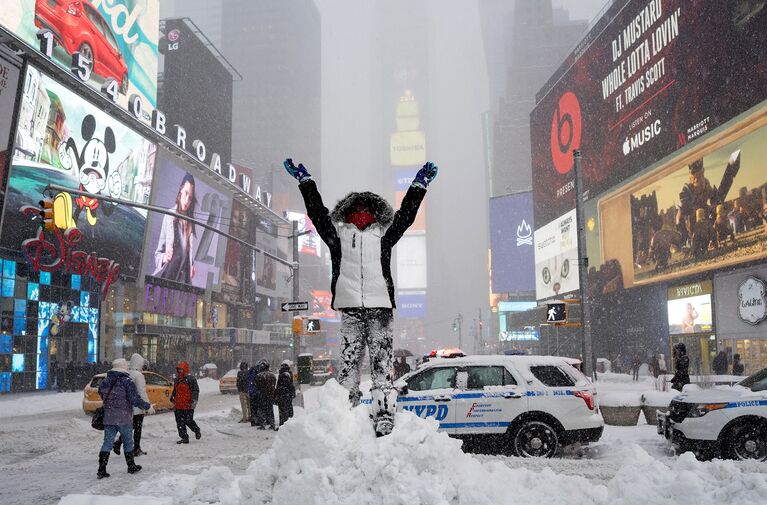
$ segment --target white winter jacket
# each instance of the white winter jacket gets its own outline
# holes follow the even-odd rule
[[[131,357],[129,363],[129,368],[128,373],[135,385],[138,393],[141,398],[148,403],[150,403],[146,389],[146,381],[142,371],[146,360],[139,353],[134,353]],[[133,413],[134,415],[141,414],[145,414],[144,410],[134,406]]]
[[[339,310],[350,308],[395,308],[395,293],[391,270],[391,255],[393,247],[413,222],[426,191],[422,186],[411,185],[402,202],[400,209],[395,213],[391,207],[383,198],[371,192],[351,193],[339,201],[331,214],[324,205],[315,183],[310,179],[299,184],[308,215],[320,236],[327,245],[331,254],[332,268],[331,290],[333,295],[332,308]],[[363,230],[345,220],[348,213],[360,205],[364,206],[375,218],[375,222]]]

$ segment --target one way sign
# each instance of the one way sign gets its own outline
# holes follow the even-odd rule
[[[567,323],[567,303],[551,303],[547,305],[547,312],[546,323]]]
[[[281,305],[281,309],[283,312],[294,311],[303,311],[308,310],[308,301],[294,301],[292,302],[286,302]]]

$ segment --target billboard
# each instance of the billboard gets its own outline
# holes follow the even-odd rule
[[[420,166],[397,170],[395,175],[396,179],[395,204],[395,209],[399,209],[406,193],[412,183],[416,173],[420,168]],[[415,219],[413,223],[406,232],[407,234],[418,233],[424,233],[426,229],[426,211],[427,203],[424,199],[420,205]]]
[[[427,297],[425,292],[419,293],[399,293],[397,296],[397,317],[407,319],[425,319],[426,317]]]
[[[397,244],[397,282],[396,287],[403,290],[410,289],[424,289],[427,287],[426,250],[426,237],[423,235],[406,235],[401,238]]]
[[[489,201],[491,262],[491,286],[494,293],[532,291],[536,290],[535,277],[535,250],[533,244],[533,208],[532,191],[493,198]]]
[[[0,11],[0,24],[33,48],[40,48],[40,42],[37,38],[37,32],[44,27],[53,33],[52,60],[68,70],[72,63],[72,53],[77,52],[91,62],[89,84],[98,90],[106,78],[114,78],[119,88],[119,103],[127,109],[129,97],[134,94],[140,96],[145,106],[156,107],[159,23],[159,0],[83,0],[79,1],[25,0],[16,0],[5,4]]]
[[[209,229],[200,227],[193,223],[162,214],[154,214],[150,217],[145,260],[145,273],[149,276],[204,289],[210,284],[216,288],[221,279],[221,271],[224,261],[227,241],[225,237]],[[192,172],[180,164],[177,158],[163,152],[159,159],[158,175],[152,198],[153,205],[192,217],[228,234],[232,205],[232,196],[214,189],[202,180],[196,172]]]
[[[18,68],[4,59],[0,58],[0,184],[5,178],[6,163],[9,158],[7,148],[9,143],[13,118],[15,117],[14,110],[20,72]]]
[[[227,240],[224,267],[222,273],[222,281],[229,286],[237,288],[241,287],[243,272],[243,266],[249,257],[247,251],[247,247],[234,240]],[[232,201],[232,206],[231,217],[229,223],[229,233],[234,236],[248,242],[251,236],[250,231],[251,227],[252,215],[245,206],[236,201]]]
[[[391,134],[390,139],[390,164],[393,166],[405,166],[422,165],[426,160],[426,143],[425,134],[421,131],[405,131]]]
[[[536,228],[573,208],[575,199],[572,150],[581,149],[583,185],[586,196],[595,196],[636,174],[685,145],[767,99],[767,73],[763,70],[764,50],[767,45],[767,11],[765,0],[741,0],[726,2],[703,0],[631,0],[622,5],[617,1],[603,19],[614,16],[609,24],[599,23],[584,45],[568,60],[569,66],[541,98],[531,115],[531,139]]]
[[[298,241],[298,249],[300,254],[308,254],[321,257],[321,240],[311,220],[306,214],[295,212],[287,212],[287,216],[288,220],[298,222],[297,228],[299,233],[306,232],[306,234],[299,236]]]
[[[310,312],[314,318],[318,318],[327,321],[331,321],[335,322],[339,320],[338,316],[335,310],[332,309],[332,294],[330,291],[320,290],[312,290],[311,293]]]
[[[670,335],[711,332],[713,328],[712,303],[712,282],[707,280],[702,282],[673,287],[669,288],[667,305],[668,315],[668,330]]]
[[[174,121],[185,126],[188,138],[202,140],[209,153],[218,153],[223,161],[231,160],[232,142],[232,112],[233,76],[223,64],[215,47],[202,41],[199,29],[193,30],[186,19],[165,19],[164,24],[164,36],[161,41],[163,56],[162,83],[158,98],[158,108],[167,113]]]
[[[731,134],[712,139],[710,146],[689,153],[658,168],[600,200],[598,204],[601,252],[604,259],[618,263],[624,287],[655,282],[761,259],[767,257],[767,231],[764,224],[767,213],[767,172],[764,168],[764,161],[767,157],[767,114],[760,120],[745,119],[743,124],[736,125]]]
[[[18,212],[23,205],[38,205],[43,189],[50,183],[98,195],[103,195],[144,204],[149,203],[155,160],[156,146],[31,66],[27,66],[14,151],[6,198],[1,244],[5,248],[18,251],[25,239],[33,237],[40,225]],[[148,211],[63,192],[55,195],[56,219],[61,228],[77,228],[83,234],[78,248],[84,251],[95,251],[100,255],[119,261],[124,276],[137,277],[141,266],[141,253]]]
[[[565,294],[579,289],[576,212],[575,209],[537,229],[534,233],[535,251],[535,274],[536,298],[540,300]]]

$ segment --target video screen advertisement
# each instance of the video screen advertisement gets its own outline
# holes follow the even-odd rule
[[[656,282],[763,259],[767,256],[767,148],[767,107],[759,120],[747,120],[733,128],[733,133],[712,138],[709,146],[689,153],[620,188],[614,193],[598,201],[602,256],[619,265],[625,287]]]
[[[493,293],[535,292],[535,251],[533,243],[533,207],[532,192],[528,192],[492,198],[489,203],[491,262],[491,284]]]
[[[5,179],[6,165],[9,158],[8,151],[8,147],[10,143],[12,123],[13,122],[16,98],[20,75],[20,69],[4,59],[0,58],[0,185]]]
[[[631,0],[623,6],[609,25],[595,27],[599,32],[578,55],[569,68],[543,97],[531,115],[531,142],[536,229],[575,207],[575,194],[572,150],[581,149],[584,197],[593,197],[640,172],[675,151],[767,99],[767,72],[764,65],[764,51],[767,46],[767,7],[765,0],[741,0],[726,2],[703,0]]]
[[[669,335],[692,334],[709,332],[713,331],[712,300],[712,284],[710,280],[702,282],[669,288],[667,305],[668,311],[668,325]]]
[[[19,113],[19,120],[6,197],[0,246],[13,251],[21,250],[23,241],[35,236],[41,225],[20,212],[21,207],[27,205],[38,207],[45,187],[50,183],[96,195],[102,195],[143,204],[149,203],[156,151],[155,145],[34,68],[27,66]],[[61,192],[54,195],[54,208],[57,224],[61,229],[76,228],[83,234],[77,248],[120,262],[122,276],[134,278],[139,276],[147,215],[147,211],[126,205],[110,203],[90,197]]]
[[[219,291],[227,244],[227,238],[209,229],[168,215],[154,213],[150,216],[144,267],[146,275],[183,285],[191,285],[205,290],[210,284],[213,290]],[[201,174],[183,165],[176,157],[162,150],[159,158],[157,178],[151,204],[206,223],[217,230],[228,233],[232,211],[232,195],[214,189],[202,179]]]
[[[244,266],[250,257],[248,250],[249,248],[234,240],[227,240],[224,267],[222,273],[222,282],[226,285],[239,291],[243,282]],[[245,206],[236,201],[232,201],[232,205],[231,216],[229,222],[229,233],[234,236],[252,244],[252,236],[250,232],[252,225],[252,215]]]
[[[578,290],[580,286],[578,266],[578,242],[576,220],[576,212],[575,209],[545,225],[534,232],[535,254],[535,274],[536,298],[540,300],[556,297]]]
[[[0,14],[0,24],[33,48],[40,49],[37,32],[42,29],[51,30],[54,39],[53,60],[68,71],[72,63],[72,53],[77,52],[92,62],[89,84],[98,90],[106,78],[114,78],[119,88],[118,102],[127,109],[128,99],[133,94],[140,96],[147,110],[156,107],[158,60],[159,14],[159,0],[13,0],[4,2]]]

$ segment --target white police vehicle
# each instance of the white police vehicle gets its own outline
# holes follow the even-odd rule
[[[595,386],[567,358],[546,356],[516,356],[492,355],[434,359],[394,383],[398,390],[397,409],[410,411],[421,417],[433,418],[439,422],[439,429],[451,435],[474,442],[489,441],[484,447],[492,447],[501,452],[510,452],[519,456],[552,457],[563,446],[576,442],[596,442],[601,436],[604,424],[598,409]]]
[[[658,412],[657,421],[658,433],[664,435],[680,452],[693,451],[701,460],[716,456],[732,459],[767,461],[767,367],[732,387],[704,390],[686,391],[675,397],[670,404],[667,413]]]

